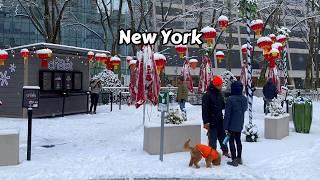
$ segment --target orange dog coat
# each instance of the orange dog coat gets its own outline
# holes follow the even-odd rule
[[[219,153],[214,149],[206,145],[201,144],[197,144],[196,147],[201,153],[204,158],[208,158],[211,154],[212,159],[215,160],[219,158]]]

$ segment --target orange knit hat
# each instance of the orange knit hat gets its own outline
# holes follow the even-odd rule
[[[219,76],[213,76],[212,81],[212,82],[215,87],[223,85],[223,79]]]

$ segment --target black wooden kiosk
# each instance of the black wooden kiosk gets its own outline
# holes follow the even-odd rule
[[[104,53],[109,54],[109,51],[96,50],[60,45],[45,43],[36,43],[38,44],[33,44],[6,49],[10,57],[5,61],[5,65],[0,67],[1,78],[6,82],[0,81],[0,100],[3,104],[0,107],[0,117],[26,117],[26,112],[21,107],[23,86],[40,86],[40,95],[39,108],[34,110],[33,117],[48,117],[61,116],[69,114],[83,113],[87,112],[88,108],[89,66],[89,64],[87,55],[89,51],[96,53]],[[48,48],[52,51],[52,56],[48,61],[48,68],[42,68],[40,59],[36,56],[36,50]],[[20,51],[25,48],[30,51],[30,56],[25,64],[23,58],[19,55]]]

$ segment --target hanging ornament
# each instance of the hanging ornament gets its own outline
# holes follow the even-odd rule
[[[0,66],[3,66],[6,59],[7,61],[8,58],[8,53],[4,50],[0,50]]]
[[[282,44],[278,42],[277,42],[273,44],[272,43],[272,48],[278,49],[281,53],[282,52],[284,48]]]
[[[136,66],[136,64],[137,60],[132,60],[127,64],[129,65],[129,69],[132,71],[135,70]]]
[[[189,62],[192,69],[195,70],[197,66],[198,62],[198,60],[196,59],[190,59]]]
[[[258,20],[253,20],[250,25],[250,27],[252,30],[253,31],[254,31],[257,36],[260,36],[261,35],[261,31],[263,30],[264,25],[262,20],[260,19],[256,19]]]
[[[225,56],[223,52],[221,51],[217,51],[216,54],[216,59],[217,59],[220,64],[221,62],[224,58]]]
[[[216,37],[216,31],[213,27],[207,26],[205,27],[201,30],[201,31],[203,39],[207,42],[208,47],[211,47],[213,43],[213,41]]]
[[[247,44],[243,44],[245,45],[242,45],[241,50],[244,55],[248,54],[247,53]],[[252,53],[253,49],[253,48],[250,44],[250,50]],[[246,55],[246,57],[247,57],[247,56]]]
[[[274,44],[276,41],[276,35],[274,34],[269,34],[269,36],[273,42]]]
[[[166,63],[166,57],[162,54],[158,53],[154,53],[154,58],[157,70],[158,76],[160,73],[160,72],[164,70]]]
[[[98,63],[105,64],[106,62],[104,61],[107,61],[108,57],[105,53],[96,53],[95,58]]]
[[[87,55],[88,57],[89,62],[92,62],[94,57],[94,52],[90,51],[89,51]]]
[[[276,38],[277,42],[281,43],[284,47],[286,44],[287,37],[286,36],[281,34],[282,35],[278,35]]]
[[[41,67],[44,68],[48,68],[48,58],[49,60],[52,56],[52,50],[51,50],[47,48],[45,49],[41,49],[36,51],[36,53],[39,59],[41,59]]]
[[[131,60],[132,60],[134,59],[130,56],[127,56],[126,59],[127,63],[129,64]]]
[[[270,51],[270,56],[271,54],[272,59],[276,60],[280,58],[280,51],[278,49],[274,48],[273,47]]]
[[[29,56],[30,56],[30,53],[28,49],[24,48],[25,49],[21,49],[20,54],[20,55],[24,60],[24,64],[26,64]]]
[[[272,42],[271,38],[267,37],[260,37],[257,42],[258,47],[261,49],[263,49],[263,54],[264,54],[271,50]]]
[[[222,31],[224,31],[228,28],[229,22],[229,21],[228,17],[227,17],[223,15],[221,15],[218,19],[218,23],[220,28],[221,28]]]
[[[175,46],[176,52],[180,55],[178,56],[182,59],[186,53],[187,49],[187,46],[185,45],[177,45]]]
[[[113,67],[114,70],[117,70],[118,69],[120,64],[121,64],[121,60],[118,56],[115,56],[111,57],[111,58],[110,62]]]

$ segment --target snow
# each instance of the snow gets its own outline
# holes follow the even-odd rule
[[[127,56],[126,59],[129,63],[131,60],[133,60],[133,57],[129,56]]]
[[[278,49],[284,46],[280,43],[278,42],[277,42],[273,44],[272,43],[272,48]]]
[[[221,15],[218,19],[218,21],[229,21],[228,17],[223,15]]]
[[[23,86],[23,89],[40,89],[40,87],[38,86]]]
[[[113,56],[112,58],[111,56],[111,61],[121,61],[119,57],[117,56]]]
[[[0,55],[8,55],[8,53],[4,50],[0,50]]]
[[[198,60],[196,59],[190,59],[189,62],[192,63],[198,63]]]
[[[154,60],[165,60],[166,62],[166,57],[162,54],[158,53],[154,53]]]
[[[0,118],[0,129],[9,129],[16,128],[20,129],[20,164],[16,166],[0,166],[0,179],[20,180],[40,180],[44,179],[49,180],[97,179],[118,178],[170,178],[209,179],[272,179],[301,180],[305,179],[316,180],[320,175],[320,167],[319,163],[320,155],[320,120],[318,115],[320,111],[320,102],[314,102],[313,121],[310,134],[303,134],[295,133],[292,122],[290,122],[290,135],[280,140],[271,140],[263,138],[264,126],[263,99],[254,97],[253,116],[253,122],[258,125],[259,138],[257,143],[246,143],[242,134],[244,165],[237,167],[231,167],[226,164],[227,160],[223,157],[221,166],[206,169],[204,159],[200,163],[201,169],[187,167],[190,156],[189,152],[166,154],[163,162],[159,161],[159,156],[152,156],[143,151],[143,135],[142,114],[143,108],[137,109],[133,107],[122,106],[122,110],[118,110],[115,105],[113,112],[109,112],[109,106],[99,106],[96,116],[83,114],[49,119],[33,119],[32,160],[26,161],[27,126],[25,120],[6,118]],[[201,107],[187,104],[188,120],[192,123],[201,123]],[[156,107],[146,106],[146,123],[159,123],[160,115]],[[201,128],[202,143],[207,144],[206,130]],[[56,145],[52,148],[44,148],[43,145]],[[246,124],[248,121],[248,116],[246,112]]]
[[[95,57],[100,58],[106,58],[108,56],[104,53],[96,53]]]
[[[23,53],[29,53],[29,50],[25,48],[23,50],[22,48],[20,52]]]
[[[290,115],[286,113],[284,114],[282,114],[278,116],[273,116],[270,114],[266,115],[266,118],[271,119],[280,119],[286,117],[288,117]]]
[[[19,134],[19,129],[0,129],[0,135],[8,135],[15,134]]]
[[[286,39],[286,36],[282,34],[281,34],[277,36],[276,40],[279,41]]]
[[[175,48],[187,48],[187,45],[185,45],[179,44],[181,45],[176,45]]]
[[[52,54],[52,50],[51,50],[47,48],[45,49],[41,49],[36,51],[36,54]]]
[[[270,53],[275,53],[279,54],[280,53],[278,49],[274,48],[273,47],[270,51]]]
[[[250,25],[251,26],[253,26],[263,24],[263,21],[260,19],[255,19],[257,20],[253,20]]]
[[[215,32],[217,31],[212,27],[208,26],[207,26],[201,29],[201,33]]]
[[[259,44],[263,42],[272,42],[271,38],[269,37],[261,37],[257,40],[257,44]]]
[[[135,64],[136,64],[137,60],[130,60],[129,62],[129,66]]]
[[[221,51],[217,51],[216,54],[218,56],[224,56],[224,53]]]
[[[94,52],[90,51],[88,52],[88,56],[93,56],[94,54]]]

